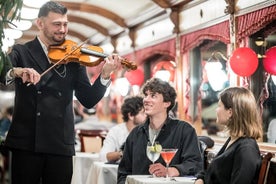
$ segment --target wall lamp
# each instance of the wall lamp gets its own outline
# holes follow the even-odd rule
[[[213,52],[210,58],[208,59],[206,64],[205,65],[206,72],[208,80],[208,81],[210,85],[214,91],[219,91],[223,89],[226,85],[228,80],[226,66],[226,62],[228,59],[220,52]],[[220,59],[221,58],[225,61],[221,61]]]

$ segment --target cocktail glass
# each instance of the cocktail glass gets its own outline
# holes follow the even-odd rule
[[[168,168],[171,161],[175,155],[178,149],[170,148],[164,148],[163,150],[162,148],[161,155],[166,164],[166,180],[170,180],[172,178],[169,178],[168,172]]]
[[[149,141],[147,145],[146,153],[149,160],[152,161],[153,165],[155,161],[160,157],[160,153],[162,149],[162,146],[157,142],[152,143]],[[154,177],[154,174],[151,176]]]

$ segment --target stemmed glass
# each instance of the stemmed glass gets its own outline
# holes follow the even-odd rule
[[[161,152],[161,155],[166,164],[166,180],[170,180],[168,173],[168,168],[171,161],[175,155],[178,149],[170,148],[169,149],[163,148]]]
[[[160,157],[160,153],[162,149],[162,147],[159,143],[159,142],[156,141],[152,143],[149,141],[147,145],[146,153],[149,160],[152,161],[153,165],[155,161]],[[153,177],[155,176],[153,175],[152,175]]]

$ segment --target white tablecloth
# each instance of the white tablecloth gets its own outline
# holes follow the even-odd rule
[[[126,180],[126,184],[168,184],[172,183],[183,184],[194,184],[195,178],[193,177],[174,177],[174,180],[168,181],[164,178],[156,177],[154,178],[148,175],[129,175]]]
[[[88,173],[94,161],[98,161],[99,159],[99,154],[79,152],[76,152],[76,154],[73,158],[73,173],[72,177],[71,184],[85,184],[87,179]]]
[[[94,162],[91,167],[89,171],[87,179],[86,184],[116,184],[117,182],[117,175],[118,165],[114,164],[106,164],[103,162]]]

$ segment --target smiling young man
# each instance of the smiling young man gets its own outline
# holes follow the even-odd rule
[[[134,128],[127,138],[122,159],[119,165],[118,172],[118,177],[117,184],[124,184],[126,179],[127,175],[146,175],[153,174],[158,177],[162,177],[166,176],[166,169],[164,160],[160,157],[154,164],[147,158],[146,151],[148,141],[152,141],[154,139],[160,143],[163,148],[177,148],[178,150],[171,162],[168,171],[169,176],[174,176],[195,175],[198,171],[202,169],[202,160],[196,133],[193,127],[189,123],[176,119],[169,118],[169,111],[174,107],[176,98],[176,90],[168,83],[156,78],[152,78],[145,83],[142,90],[144,96],[143,101],[145,112],[148,117],[145,123]]]
[[[143,100],[142,97],[138,96],[130,96],[126,98],[125,98],[123,103],[121,107],[122,118],[125,122],[123,123],[118,124],[110,129],[104,141],[103,146],[100,152],[100,157],[101,161],[113,163],[119,162],[122,156],[122,152],[124,145],[126,139],[130,132],[138,125],[144,123],[146,116],[144,112],[143,104]]]

